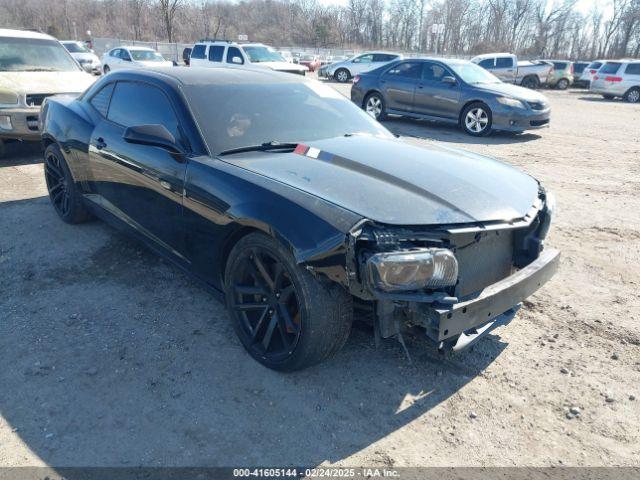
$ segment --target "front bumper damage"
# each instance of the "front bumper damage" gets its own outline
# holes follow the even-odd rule
[[[374,226],[367,221],[353,229],[350,249],[353,263],[346,266],[350,292],[373,308],[376,339],[395,336],[402,342],[402,330],[404,325],[417,326],[424,330],[426,338],[431,341],[442,351],[458,351],[469,346],[498,326],[510,320],[519,304],[543,286],[555,273],[559,267],[560,251],[552,249],[544,249],[544,241],[550,225],[551,215],[542,200],[523,219],[506,224],[502,223],[469,226],[437,227],[420,231],[394,227]],[[454,286],[440,289],[405,292],[383,292],[368,284],[361,274],[371,251],[390,250],[424,246],[452,249],[459,261],[459,282]]]

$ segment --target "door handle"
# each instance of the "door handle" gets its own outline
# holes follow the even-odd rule
[[[107,145],[102,137],[98,137],[96,140],[96,147],[99,151],[100,150],[106,147]]]
[[[424,85],[422,84],[418,84],[418,88],[421,89],[422,89]]]
[[[172,188],[170,183],[164,180],[162,180],[159,182],[162,187],[167,190],[171,190]]]

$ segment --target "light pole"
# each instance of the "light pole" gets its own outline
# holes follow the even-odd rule
[[[435,38],[435,56],[439,55],[438,54],[438,49],[439,37],[444,33],[445,29],[445,24],[433,24],[431,30]]]
[[[74,40],[78,40],[76,24],[76,21],[72,21],[73,28],[74,32]]]

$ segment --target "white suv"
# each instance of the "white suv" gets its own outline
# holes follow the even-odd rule
[[[606,61],[593,77],[590,86],[590,91],[601,94],[605,98],[610,99],[616,97],[621,97],[628,102],[633,103],[640,103],[640,60],[619,60],[615,61]]]
[[[202,41],[195,44],[191,52],[190,61],[190,66],[197,67],[213,67],[222,64],[231,64],[240,65],[255,64],[269,68],[277,71],[305,75],[308,70],[308,67],[287,62],[280,54],[270,47],[259,43],[243,44],[227,41]]]

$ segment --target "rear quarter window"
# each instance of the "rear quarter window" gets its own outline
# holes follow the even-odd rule
[[[509,57],[500,57],[496,59],[496,68],[509,68],[513,67],[513,58]]]
[[[199,45],[195,45],[191,53],[191,58],[198,59],[204,59],[205,57],[206,46],[201,44]]]
[[[568,64],[565,62],[552,62],[556,70],[564,70],[567,68]]]
[[[226,47],[217,45],[218,46],[210,46],[208,56],[209,61],[218,62],[222,62],[223,59],[224,49]]]
[[[640,75],[640,63],[632,63],[627,65],[625,72],[626,74],[635,75]]]
[[[106,118],[108,110],[112,92],[115,84],[111,83],[102,88],[91,98],[89,102],[102,116]]]
[[[613,62],[607,62],[599,71],[598,73],[605,74],[613,74],[617,73],[621,65],[621,63]]]

